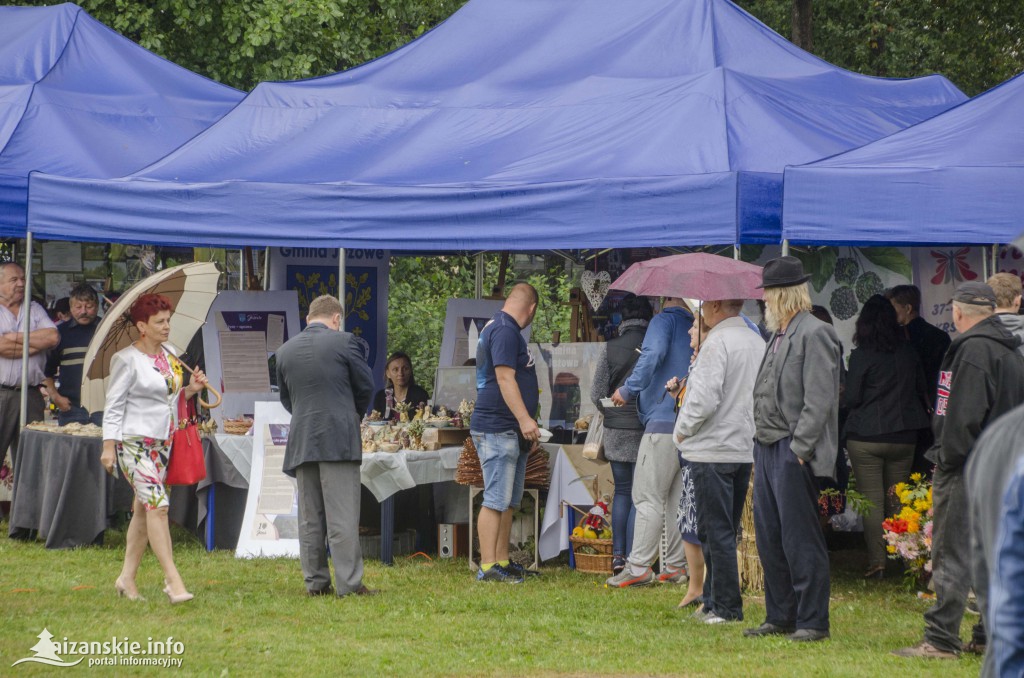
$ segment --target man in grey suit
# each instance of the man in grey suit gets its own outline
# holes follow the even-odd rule
[[[818,487],[814,476],[833,477],[838,447],[838,404],[840,377],[840,344],[833,327],[810,315],[812,305],[801,261],[787,256],[768,261],[762,273],[767,327],[772,332],[754,387],[754,515],[756,543],[765,574],[766,622],[743,633],[749,637],[785,634],[792,641],[819,641],[829,637],[830,572],[827,549],[818,520]]]
[[[362,585],[363,565],[359,539],[361,441],[360,420],[370,401],[373,391],[373,377],[352,334],[340,331],[342,308],[338,299],[325,295],[314,299],[310,305],[305,330],[285,343],[277,352],[277,379],[282,404],[292,415],[282,472],[297,479],[300,558],[308,595],[326,595],[332,593],[330,571],[327,560],[327,543],[334,566],[337,594],[342,597],[349,594],[366,595],[376,593]]]

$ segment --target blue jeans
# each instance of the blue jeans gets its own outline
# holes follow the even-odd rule
[[[484,481],[483,506],[490,509],[500,512],[519,507],[524,492],[526,467],[529,453],[522,448],[517,431],[508,431],[496,433],[470,432],[481,463]]]
[[[610,461],[614,484],[614,496],[612,506],[612,523],[613,555],[627,556],[632,548],[634,523],[636,513],[632,498],[632,491],[635,462]]]
[[[102,426],[102,412],[97,412],[90,414],[84,407],[72,405],[68,412],[58,411],[57,415],[58,425],[63,426],[72,423],[88,424],[92,423],[98,426]]]

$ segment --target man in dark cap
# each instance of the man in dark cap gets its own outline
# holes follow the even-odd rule
[[[786,256],[769,261],[762,270],[767,329],[772,332],[757,376],[753,393],[755,434],[754,457],[754,515],[756,543],[764,571],[766,619],[759,627],[744,630],[745,637],[785,635],[792,641],[819,641],[830,637],[829,614],[830,578],[828,553],[818,518],[818,488],[815,476],[834,477],[838,445],[838,404],[840,380],[840,343],[833,327],[813,316],[806,275],[799,259]]]
[[[932,583],[936,594],[936,603],[924,614],[926,625],[923,640],[917,645],[895,651],[896,656],[955,659],[962,649],[959,631],[972,579],[968,499],[964,481],[964,467],[983,429],[994,420],[1024,401],[1024,360],[1017,350],[1021,340],[1012,334],[995,315],[997,300],[993,289],[985,283],[969,282],[959,286],[953,296],[953,322],[959,334],[952,342],[940,368],[933,428],[935,443],[928,456],[936,465],[933,483]],[[985,644],[983,626],[975,625],[973,645],[980,646]]]

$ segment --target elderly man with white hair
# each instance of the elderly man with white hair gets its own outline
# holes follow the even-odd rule
[[[936,465],[932,489],[933,495],[932,582],[936,595],[936,602],[925,614],[924,639],[917,645],[895,651],[896,656],[953,659],[963,650],[959,633],[968,594],[973,582],[970,553],[969,499],[965,485],[964,469],[983,430],[998,417],[1024,402],[1024,359],[1018,351],[1020,338],[1012,334],[995,314],[998,300],[993,289],[986,283],[968,282],[959,286],[953,294],[953,322],[959,334],[953,340],[940,368],[933,428],[936,443],[927,455]],[[976,647],[985,645],[984,628],[979,623],[975,628],[972,643]],[[982,586],[983,607],[986,595]]]
[[[707,625],[742,620],[743,616],[736,547],[739,527],[753,463],[753,390],[765,343],[756,329],[752,330],[740,315],[743,300],[715,300],[701,304],[701,321],[711,329],[688,376],[685,395],[675,426],[675,442],[683,458],[691,464],[697,513],[697,535],[703,551],[705,570],[702,606],[696,613]]]

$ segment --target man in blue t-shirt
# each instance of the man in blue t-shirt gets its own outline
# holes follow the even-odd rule
[[[477,347],[477,399],[471,421],[471,434],[483,470],[484,496],[478,519],[481,563],[477,576],[478,581],[501,581],[520,584],[528,570],[508,560],[513,512],[519,507],[524,489],[526,465],[529,454],[539,443],[539,429],[535,418],[539,397],[538,384],[534,360],[520,332],[533,321],[539,299],[536,290],[526,282],[514,286],[500,311],[490,320],[481,333]]]
[[[44,383],[49,397],[58,409],[58,422],[61,426],[71,423],[93,423],[100,426],[102,415],[101,411],[91,414],[82,407],[80,400],[83,365],[88,346],[96,331],[98,306],[98,296],[93,288],[84,283],[75,287],[70,294],[70,319],[58,326],[60,342],[49,354],[45,369]],[[60,382],[59,389],[55,383],[54,377],[58,377]]]

